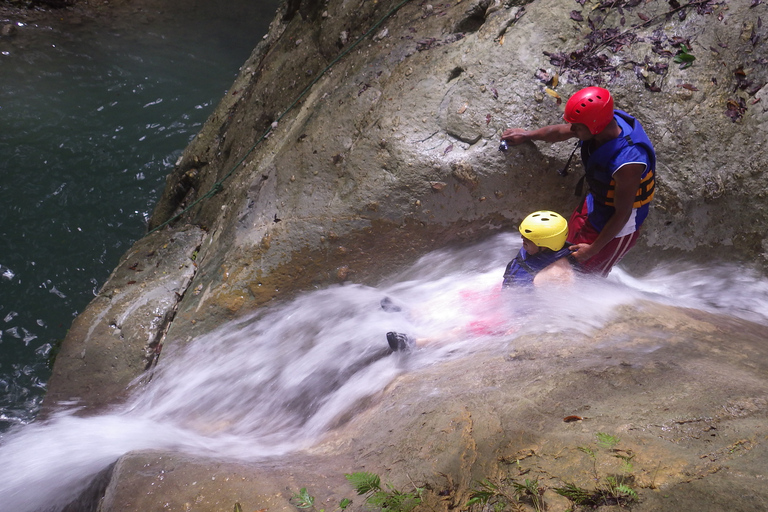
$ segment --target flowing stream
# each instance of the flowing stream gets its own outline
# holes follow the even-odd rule
[[[133,397],[109,413],[88,417],[75,416],[74,410],[62,412],[47,421],[20,426],[4,435],[0,451],[0,502],[13,511],[56,510],[72,498],[91,477],[130,450],[167,449],[240,460],[257,460],[303,449],[365,406],[365,399],[381,392],[397,375],[482,350],[510,351],[521,333],[577,331],[588,334],[614,317],[618,306],[642,299],[726,314],[768,324],[768,280],[739,267],[713,269],[683,265],[661,266],[643,278],[634,278],[616,268],[608,280],[582,280],[573,288],[535,292],[512,290],[498,295],[503,267],[519,247],[519,235],[503,234],[469,248],[438,251],[427,255],[410,268],[377,287],[347,285],[306,293],[293,301],[232,322],[179,348],[168,347],[148,384],[137,384]],[[405,353],[392,353],[387,346],[384,333],[391,330],[437,339],[440,343]],[[382,308],[381,302],[386,296],[400,311]],[[488,317],[489,304],[498,309]]]

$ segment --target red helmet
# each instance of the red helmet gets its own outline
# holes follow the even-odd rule
[[[604,130],[613,118],[614,112],[614,103],[609,91],[606,89],[598,87],[587,87],[573,94],[566,103],[563,119],[569,123],[578,123],[586,125],[594,136]]]

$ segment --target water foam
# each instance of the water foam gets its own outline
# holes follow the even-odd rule
[[[20,427],[3,435],[0,450],[0,503],[14,511],[58,510],[79,492],[93,476],[127,452],[148,449],[168,449],[227,458],[253,460],[303,449],[363,408],[367,399],[381,392],[399,374],[484,349],[508,349],[516,334],[497,336],[492,333],[573,332],[590,333],[615,317],[618,305],[632,303],[640,299],[716,311],[766,323],[767,280],[741,269],[741,279],[734,280],[734,272],[717,272],[697,267],[661,266],[646,277],[635,278],[617,268],[607,280],[580,278],[574,288],[532,292],[514,290],[500,297],[498,291],[504,267],[519,248],[519,236],[502,235],[470,248],[436,251],[379,286],[343,285],[307,293],[287,304],[234,321],[181,347],[170,343],[148,383],[139,386],[132,398],[107,414],[83,417],[66,410],[46,421]],[[384,333],[392,330],[443,339],[442,345],[403,356],[389,352]],[[401,311],[386,311],[379,304],[387,296]],[[490,331],[476,328],[478,321],[486,329],[489,309],[496,322]]]

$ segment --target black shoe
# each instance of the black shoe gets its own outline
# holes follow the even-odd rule
[[[390,347],[393,351],[410,351],[414,343],[413,342],[408,335],[400,333],[392,332],[388,332],[386,335],[387,340]]]
[[[386,297],[381,300],[380,304],[382,309],[386,312],[401,312],[401,307],[395,304],[389,297]]]

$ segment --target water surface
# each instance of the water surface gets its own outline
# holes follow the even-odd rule
[[[106,27],[93,24],[20,26],[16,38],[0,38],[0,205],[0,382],[0,432],[10,425],[29,422],[37,413],[50,372],[48,361],[76,315],[89,303],[123,254],[145,231],[146,221],[163,186],[166,175],[234,79],[239,68],[268,29],[278,0],[211,2],[190,2],[183,13],[169,12],[132,25],[129,19]]]

